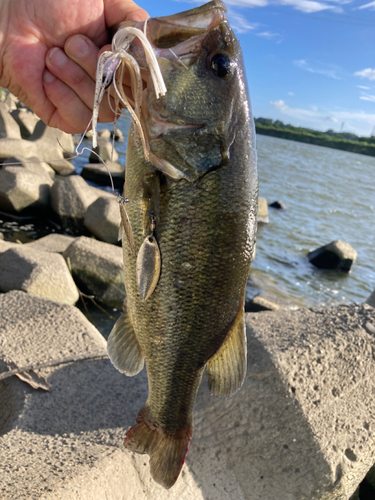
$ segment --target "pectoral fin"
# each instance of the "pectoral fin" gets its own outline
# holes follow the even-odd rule
[[[133,376],[140,372],[144,365],[144,361],[141,349],[125,307],[122,315],[117,321],[111,332],[107,342],[107,350],[110,360],[117,369],[129,376]]]
[[[241,308],[237,316],[222,345],[212,358],[209,359],[206,366],[207,370],[208,385],[212,394],[222,396],[230,396],[237,392],[241,387],[245,377],[247,365],[247,350],[244,314],[243,308]]]

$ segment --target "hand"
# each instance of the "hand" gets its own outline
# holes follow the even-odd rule
[[[59,128],[68,133],[82,133],[91,119],[94,97],[96,63],[99,48],[109,42],[108,27],[125,20],[141,21],[147,18],[148,14],[131,0],[0,0],[0,86],[7,88],[29,107],[48,125]],[[104,98],[99,121],[113,121],[113,114]]]

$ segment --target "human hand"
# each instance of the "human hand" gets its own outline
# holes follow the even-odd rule
[[[148,14],[131,0],[51,0],[0,0],[0,86],[7,88],[38,115],[48,125],[59,128],[68,133],[79,133],[84,131],[92,115],[94,97],[96,65],[99,48],[109,42],[108,27],[125,20],[139,21],[147,18]],[[114,115],[104,98],[99,117],[99,121],[113,121]]]

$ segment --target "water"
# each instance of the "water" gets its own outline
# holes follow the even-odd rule
[[[286,204],[287,210],[269,209],[270,224],[259,226],[256,257],[251,273],[251,282],[248,288],[248,295],[254,295],[258,289],[276,294],[299,306],[331,305],[342,303],[363,302],[375,288],[375,158],[287,140],[258,135],[257,140],[260,194],[270,202],[281,200]],[[337,239],[350,243],[359,253],[350,274],[318,270],[309,264],[306,255],[309,251]]]

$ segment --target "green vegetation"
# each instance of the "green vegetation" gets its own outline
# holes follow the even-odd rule
[[[337,133],[332,130],[328,130],[324,133],[316,130],[300,127],[295,127],[289,124],[285,124],[281,121],[264,118],[255,118],[256,132],[260,134],[292,140],[322,146],[373,156],[375,156],[375,137],[360,137],[354,134],[346,132]]]

